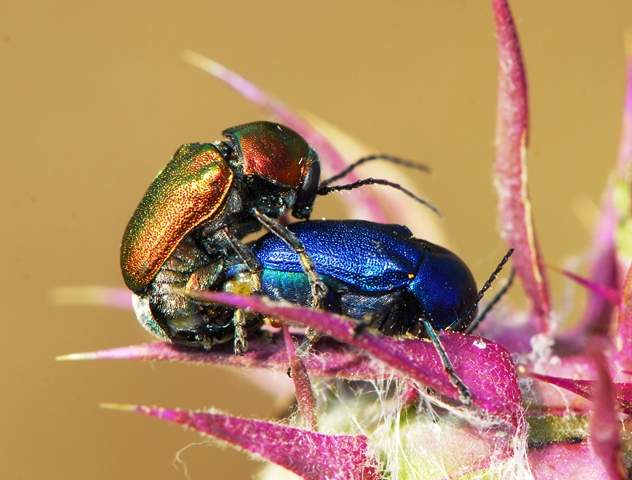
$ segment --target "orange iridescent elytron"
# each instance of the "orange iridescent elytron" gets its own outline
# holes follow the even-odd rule
[[[217,148],[211,144],[186,144],[179,149],[169,163],[159,174],[146,193],[129,223],[123,238],[121,250],[121,265],[126,285],[133,291],[139,291],[146,287],[156,275],[163,264],[183,238],[194,228],[210,218],[219,215],[225,207],[227,195],[234,181],[234,173],[225,161]]]

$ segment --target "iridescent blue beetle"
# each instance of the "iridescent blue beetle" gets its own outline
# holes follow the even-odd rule
[[[408,228],[397,225],[386,225],[356,220],[337,221],[309,221],[292,224],[287,227],[304,245],[314,263],[316,272],[327,288],[322,308],[360,320],[359,328],[370,326],[387,335],[403,335],[429,338],[437,348],[453,383],[459,388],[464,402],[469,402],[469,392],[454,373],[452,365],[438,339],[437,330],[447,330],[470,333],[485,315],[477,316],[478,303],[512,252],[503,259],[481,291],[477,291],[476,283],[467,265],[453,253],[442,247],[414,237]],[[179,344],[208,348],[213,344],[230,339],[235,329],[230,319],[236,310],[201,301],[182,306],[180,311],[157,318],[169,292],[174,291],[173,285],[165,282],[162,296],[146,298],[148,307],[136,300],[136,311],[141,322],[150,331],[165,325],[172,340]],[[189,239],[179,247],[172,271],[181,276],[175,283],[187,282],[187,289],[192,295],[197,290],[220,290],[248,294],[253,290],[252,275],[238,258],[218,256],[204,249],[202,239]],[[304,306],[311,306],[310,282],[296,253],[277,236],[267,235],[248,245],[262,267],[261,278],[263,293],[272,299],[289,301]],[[237,310],[249,329],[257,329],[263,319],[256,314],[247,315]]]

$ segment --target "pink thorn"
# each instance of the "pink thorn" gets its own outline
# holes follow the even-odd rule
[[[599,284],[571,272],[551,266],[554,269],[558,271],[568,278],[583,286],[591,292],[601,297],[612,305],[619,305],[621,298],[621,294],[616,290],[607,286]]]
[[[53,289],[50,294],[52,302],[59,305],[79,305],[104,306],[132,310],[132,294],[127,288],[121,288],[97,286],[75,286],[73,287],[58,287]]]
[[[110,306],[112,307],[130,310],[132,309],[132,297],[131,293],[128,289],[124,288],[104,288],[104,305]]]
[[[235,356],[232,346],[227,343],[215,347],[209,351],[187,348],[164,342],[160,342],[122,347],[92,352],[77,353],[56,357],[57,361],[103,360],[129,360],[174,361],[221,366],[234,368],[286,372],[288,364],[287,350],[279,333],[273,333],[272,342],[257,338],[249,338],[248,349],[243,356]],[[372,380],[399,376],[397,370],[387,368],[355,349],[329,338],[322,338],[314,347],[315,355],[310,355],[305,361],[309,374],[324,377],[332,377],[351,380]]]
[[[566,390],[587,399],[592,400],[598,387],[596,380],[574,379],[540,374],[532,372],[526,372],[525,375],[550,384],[555,385]],[[632,383],[614,383],[616,395],[617,408],[627,415],[632,414]]]
[[[614,209],[612,203],[612,190],[609,186],[602,202],[600,217],[593,232],[590,250],[591,261],[589,267],[589,277],[593,283],[614,291],[618,291],[618,270],[614,237],[616,221]],[[610,330],[611,320],[613,309],[612,303],[600,292],[590,289],[585,310],[575,332],[570,336],[580,336],[587,334],[607,335]]]
[[[626,64],[626,88],[616,171],[616,180],[611,179],[603,197],[600,215],[596,223],[590,248],[591,256],[589,276],[594,282],[619,290],[622,280],[621,276],[626,270],[628,262],[624,259],[617,259],[617,249],[615,241],[615,232],[620,219],[614,205],[614,182],[622,180],[630,183],[631,179],[632,155],[632,32],[628,31],[625,36]],[[589,296],[588,303],[581,322],[580,331],[590,332],[600,334],[607,334],[610,330],[612,307],[604,302],[603,298],[596,293]]]
[[[209,412],[194,412],[137,406],[128,406],[122,408],[179,424],[247,451],[274,463],[306,479],[313,480],[376,480],[380,478],[375,458],[370,454],[368,438],[362,435],[327,435],[268,422],[245,419]],[[108,406],[114,409],[118,406]]]
[[[499,65],[499,72],[496,137],[495,182],[499,197],[498,208],[502,234],[508,246],[516,249],[512,260],[531,304],[532,315],[538,332],[548,333],[550,328],[550,304],[547,278],[542,266],[542,261],[536,237],[528,192],[526,174],[526,158],[528,142],[528,112],[527,81],[519,41],[511,13],[507,2],[502,0],[492,0],[496,24]]]

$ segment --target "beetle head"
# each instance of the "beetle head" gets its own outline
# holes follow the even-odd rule
[[[258,121],[226,129],[223,133],[228,139],[237,156],[246,182],[253,191],[252,197],[260,202],[260,210],[275,216],[291,208],[295,218],[308,218],[317,193],[320,177],[320,162],[316,153],[298,133],[287,127],[273,122]]]

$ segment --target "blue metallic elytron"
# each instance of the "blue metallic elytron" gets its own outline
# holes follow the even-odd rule
[[[475,316],[475,311],[471,311],[477,296],[476,283],[467,265],[449,250],[413,236],[407,227],[396,225],[386,225],[356,220],[338,221],[312,221],[293,224],[288,227],[303,243],[313,259],[316,271],[328,288],[328,295],[325,300],[327,310],[358,319],[373,318],[372,324],[385,334],[396,335],[410,333],[417,336],[424,329],[419,319],[426,318],[437,331],[447,329],[461,331],[465,329],[468,315]],[[265,295],[275,300],[284,300],[305,306],[309,305],[309,284],[296,255],[285,242],[272,235],[266,235],[249,246],[263,267],[262,284]],[[235,278],[247,271],[240,264],[228,269],[228,278]]]

